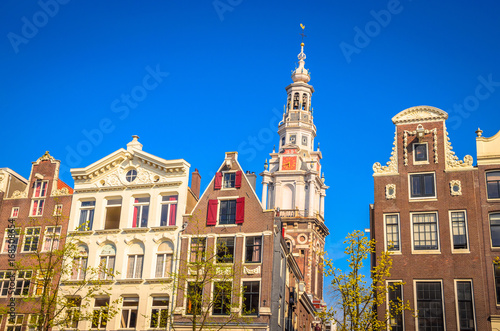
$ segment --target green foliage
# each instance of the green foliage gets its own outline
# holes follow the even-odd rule
[[[392,319],[406,310],[411,310],[409,303],[400,301],[386,303],[388,291],[394,290],[394,286],[403,284],[397,283],[387,286],[386,281],[391,276],[392,260],[389,252],[382,252],[377,258],[377,262],[371,271],[371,282],[366,280],[363,272],[364,260],[375,252],[375,241],[367,239],[363,232],[355,231],[347,236],[344,242],[347,246],[344,251],[350,268],[345,272],[334,266],[334,261],[330,259],[324,259],[324,275],[332,279],[330,287],[333,294],[334,304],[318,315],[322,320],[331,322],[337,326],[337,331],[388,330]],[[377,307],[388,307],[384,316],[377,316]]]

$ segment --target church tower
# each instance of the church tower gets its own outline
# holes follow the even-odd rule
[[[323,277],[321,262],[324,249],[325,239],[329,232],[324,220],[324,200],[327,187],[324,182],[325,178],[321,174],[321,163],[322,155],[319,149],[314,150],[314,140],[316,136],[316,128],[313,121],[313,109],[311,103],[311,98],[315,88],[309,84],[310,78],[309,70],[305,68],[305,62],[304,43],[301,43],[301,51],[298,56],[298,65],[291,75],[293,82],[286,87],[287,99],[282,120],[279,124],[278,129],[280,140],[278,152],[274,149],[270,156],[269,165],[266,159],[265,170],[261,174],[263,182],[262,202],[264,209],[276,209],[281,218],[284,229],[284,237],[300,267],[305,279],[308,293],[312,293],[317,304],[322,301]]]

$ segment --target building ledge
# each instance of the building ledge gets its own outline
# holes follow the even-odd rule
[[[120,232],[122,230],[118,229],[102,229],[100,230],[95,230],[95,234],[113,234],[117,233],[116,234]]]
[[[172,276],[167,278],[158,278],[146,279],[146,282],[149,283],[153,284],[154,283],[171,283],[173,280]]]
[[[125,228],[121,230],[125,233],[144,233],[149,231],[149,228],[147,227],[137,227],[135,228]]]
[[[173,231],[177,230],[178,226],[160,226],[156,227],[150,227],[151,231],[155,232],[166,231]]]
[[[139,284],[143,283],[143,279],[120,279],[116,281],[118,282],[116,283],[123,284]]]
[[[68,234],[71,236],[84,236],[91,235],[95,232],[91,230],[88,231],[68,231]]]

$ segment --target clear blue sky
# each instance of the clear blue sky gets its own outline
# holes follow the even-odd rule
[[[244,169],[259,173],[274,144],[278,145],[277,120],[286,100],[285,90],[300,49],[299,22],[306,25],[306,66],[312,73],[314,117],[323,156],[323,168],[327,182],[326,219],[331,232],[327,246],[330,257],[337,257],[341,242],[348,232],[369,227],[368,207],[373,201],[372,164],[377,161],[385,164],[389,159],[395,130],[390,118],[405,108],[420,105],[432,105],[450,113],[449,130],[454,149],[460,158],[467,154],[475,155],[475,131],[479,125],[487,137],[500,130],[500,4],[495,1],[430,1],[426,0],[378,1],[268,1],[256,0],[158,1],[93,1],[61,0],[56,8],[53,0],[31,1],[5,0],[0,2],[0,55],[2,131],[1,167],[9,167],[27,178],[31,164],[47,150],[65,166],[61,176],[69,185],[73,184],[68,168],[86,166],[127,144],[133,134],[139,135],[145,151],[167,159],[183,158],[201,171],[203,189],[222,161],[226,151],[239,151],[239,159]],[[491,81],[481,91],[480,99],[475,96],[481,81]],[[156,80],[144,79],[151,71],[156,72]],[[93,142],[85,133],[93,132]],[[126,99],[132,92],[136,99]]]

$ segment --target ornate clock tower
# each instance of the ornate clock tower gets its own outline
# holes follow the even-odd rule
[[[324,199],[327,187],[321,174],[321,163],[322,155],[319,149],[314,150],[314,140],[316,136],[316,128],[313,122],[313,109],[311,105],[311,98],[314,88],[308,84],[310,77],[309,71],[304,67],[306,57],[303,42],[298,57],[298,66],[292,73],[292,83],[286,87],[287,95],[287,101],[282,120],[279,124],[278,131],[280,138],[279,151],[271,153],[269,165],[266,160],[264,172],[260,174],[263,179],[262,205],[266,209],[276,209],[283,222],[285,239],[297,261],[304,276],[308,293],[312,293],[317,303],[322,301],[323,277],[321,262],[325,239],[329,232],[324,220]]]

